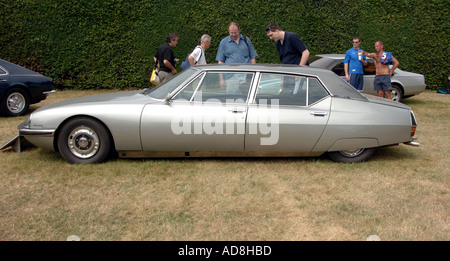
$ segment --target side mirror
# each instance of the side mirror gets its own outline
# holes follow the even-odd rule
[[[169,104],[171,100],[172,97],[169,92],[166,96],[165,100],[166,104]]]

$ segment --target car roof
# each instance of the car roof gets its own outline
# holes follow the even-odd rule
[[[324,57],[322,58],[338,59],[343,59],[345,58],[345,54],[319,54],[314,56]]]
[[[243,71],[249,70],[250,71],[268,72],[277,73],[288,73],[301,74],[313,76],[318,76],[330,74],[329,70],[319,68],[315,68],[307,66],[303,66],[287,64],[263,64],[217,64],[197,65],[194,67],[203,70],[227,70],[232,71],[236,70]]]
[[[0,59],[0,66],[7,70],[9,74],[31,75],[42,75],[38,73],[31,70],[27,69],[23,67],[12,63],[2,59]]]

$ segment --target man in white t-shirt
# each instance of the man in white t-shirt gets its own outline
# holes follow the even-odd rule
[[[208,49],[211,43],[211,38],[209,35],[205,34],[201,37],[201,44],[195,48],[188,58],[189,62],[190,62],[191,66],[196,65],[198,65],[207,64],[205,54],[205,50]]]

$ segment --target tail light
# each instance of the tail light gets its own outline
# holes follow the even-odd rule
[[[410,111],[411,119],[411,137],[414,137],[416,131],[417,125],[417,121],[413,111]]]

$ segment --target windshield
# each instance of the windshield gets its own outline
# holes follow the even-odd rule
[[[181,86],[181,84],[196,74],[197,70],[193,69],[194,68],[190,68],[186,70],[185,70],[177,75],[177,76],[165,83],[160,85],[153,89],[149,91],[148,95],[153,98],[158,99],[164,99],[168,96],[167,95],[171,93],[179,87]]]

